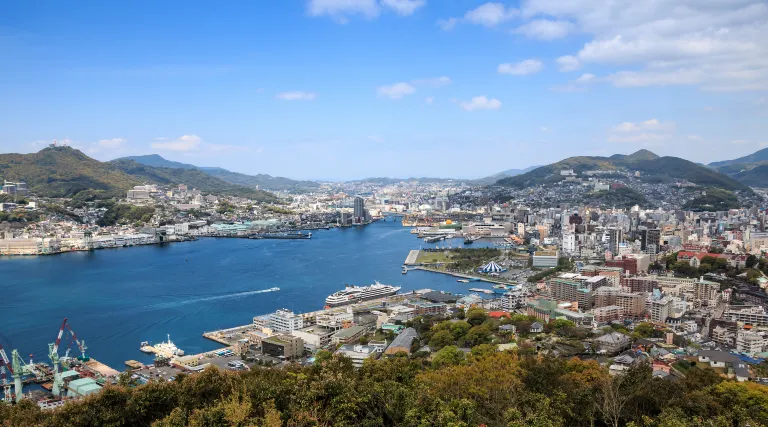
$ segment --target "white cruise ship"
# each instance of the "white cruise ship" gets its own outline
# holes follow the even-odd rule
[[[402,288],[400,287],[385,285],[375,281],[375,284],[367,286],[355,286],[347,285],[346,289],[334,293],[326,298],[326,306],[333,307],[394,295]]]

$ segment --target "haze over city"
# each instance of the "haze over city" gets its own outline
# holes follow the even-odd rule
[[[37,151],[56,139],[100,160],[154,152],[172,160],[253,174],[264,173],[303,179],[349,179],[376,176],[424,176],[474,178],[509,169],[550,163],[569,156],[627,154],[642,148],[703,163],[742,156],[768,146],[768,106],[765,92],[768,87],[768,7],[764,1],[708,2],[695,1],[613,2],[606,0],[501,2],[400,0],[293,0],[200,5],[177,1],[116,3],[10,2],[0,18],[0,106],[0,151],[28,153]]]

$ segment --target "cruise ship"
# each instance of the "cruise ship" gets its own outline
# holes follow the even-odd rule
[[[384,297],[396,294],[402,288],[397,286],[385,285],[375,281],[375,284],[364,287],[347,285],[346,289],[334,293],[326,298],[326,306],[334,307]]]

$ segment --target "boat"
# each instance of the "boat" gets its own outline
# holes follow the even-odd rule
[[[507,289],[507,286],[503,284],[496,284],[492,286],[494,287],[492,288],[499,289]]]
[[[478,292],[486,294],[492,294],[495,292],[492,290],[480,288],[470,288],[469,290],[473,292]]]
[[[401,287],[382,284],[377,281],[372,285],[366,286],[356,286],[348,285],[344,290],[336,292],[326,298],[326,306],[335,307],[354,303],[394,295],[401,289]]]
[[[251,239],[310,239],[312,235],[311,231],[308,233],[299,232],[272,232],[268,233],[257,233],[247,236]]]
[[[403,266],[402,270],[402,274],[407,274],[408,270],[409,269],[405,266]]]
[[[427,243],[434,243],[445,239],[445,235],[440,235],[436,236],[432,236],[424,238],[424,242]]]
[[[464,244],[471,244],[475,241],[480,239],[482,237],[478,236],[467,235],[464,239]]]
[[[168,341],[159,343],[152,346],[146,341],[141,343],[140,351],[147,353],[153,353],[168,354],[174,356],[184,356],[184,351],[178,348],[170,339],[170,335],[168,333]]]
[[[142,341],[140,345],[140,351],[144,352],[149,354],[154,353],[154,348],[150,345],[148,341]]]
[[[458,279],[457,282],[462,283],[468,283],[471,281],[467,279]]]

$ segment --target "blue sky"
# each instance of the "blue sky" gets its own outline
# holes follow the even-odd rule
[[[239,171],[314,179],[342,179],[372,176],[436,176],[479,177],[507,169],[547,163],[574,155],[607,155],[645,149],[702,162],[738,157],[768,146],[768,6],[763,0],[655,0],[651,2],[592,0],[502,2],[414,0],[309,0],[202,2],[8,2],[0,19],[0,151],[32,153],[57,138],[103,161],[126,155],[157,153],[169,159]]]

